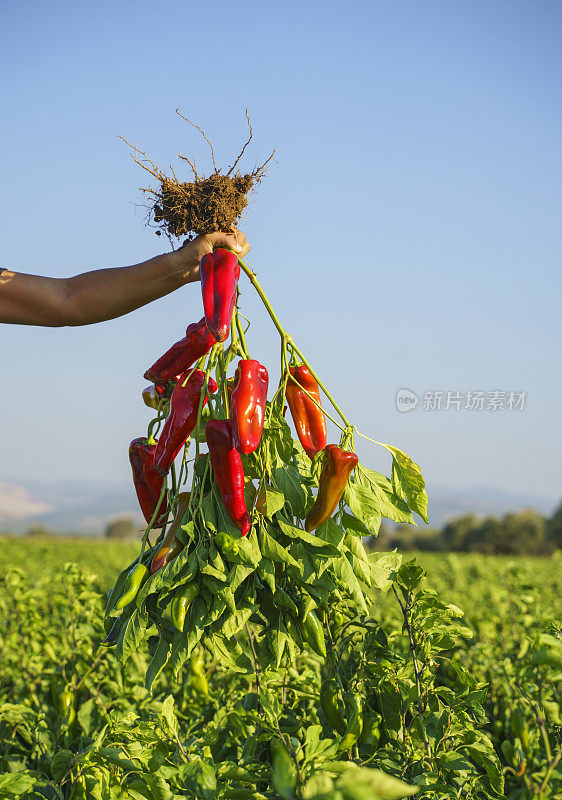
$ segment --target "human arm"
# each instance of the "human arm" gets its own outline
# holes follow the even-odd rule
[[[54,327],[87,325],[119,317],[170,293],[188,283],[199,280],[199,262],[204,255],[219,247],[225,247],[233,250],[243,257],[250,249],[244,234],[238,231],[234,234],[212,233],[199,236],[175,251],[161,255],[132,266],[95,270],[67,278],[51,278],[20,273],[6,270],[0,274],[0,322]]]

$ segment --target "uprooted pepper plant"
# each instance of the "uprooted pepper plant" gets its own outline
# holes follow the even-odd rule
[[[423,570],[394,552],[367,556],[362,538],[376,535],[382,516],[399,523],[412,522],[414,512],[427,522],[427,496],[420,468],[407,454],[389,444],[380,444],[392,457],[389,477],[357,461],[355,441],[361,435],[326,385],[280,321],[252,268],[234,253],[221,248],[201,260],[202,319],[189,322],[185,335],[147,367],[144,403],[155,412],[145,434],[130,444],[130,459],[139,502],[147,524],[138,557],[121,571],[108,597],[105,617],[106,641],[123,664],[147,642],[151,656],[144,684],[149,691],[163,675],[198,680],[204,697],[209,674],[234,676],[246,693],[238,712],[219,719],[212,744],[202,738],[196,754],[216,771],[215,794],[200,796],[322,799],[407,797],[501,797],[504,783],[491,742],[471,727],[470,720],[482,717],[481,698],[463,667],[450,656],[457,637],[471,635],[459,620],[463,613],[422,589]],[[239,284],[257,291],[279,336],[280,381],[271,387],[267,365],[252,358],[251,329],[240,308]],[[154,192],[154,219],[168,233],[188,234],[178,192],[173,210],[163,202],[168,180],[151,162],[150,172],[161,182]],[[401,610],[407,656],[377,613],[377,595],[391,589]],[[222,177],[217,167],[209,180],[195,174],[192,186],[172,178],[188,198],[206,181],[220,186]],[[338,441],[328,442],[326,418],[340,431]],[[459,694],[447,688],[452,676],[466,688]]]

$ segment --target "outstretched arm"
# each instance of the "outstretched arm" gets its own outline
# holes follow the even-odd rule
[[[158,256],[134,266],[96,270],[65,279],[41,277],[6,270],[0,273],[0,322],[54,327],[87,325],[119,317],[172,292],[187,283],[199,280],[199,262],[204,255],[219,247],[229,248],[243,256],[250,250],[244,234],[239,231],[232,235],[217,233],[202,235],[173,252]]]

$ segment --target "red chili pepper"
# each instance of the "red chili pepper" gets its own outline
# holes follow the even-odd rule
[[[241,457],[235,446],[233,428],[230,421],[213,419],[208,421],[206,427],[206,438],[215,476],[227,513],[240,530],[243,536],[247,535],[251,524],[244,497],[244,475]]]
[[[193,370],[184,388],[183,384],[189,373],[180,376],[171,396],[169,415],[164,425],[157,444],[154,459],[154,466],[162,475],[166,475],[177,455],[196,425],[201,392],[205,382],[205,373],[200,370]],[[209,394],[217,391],[217,383],[210,377],[208,383]],[[203,406],[207,401],[207,394],[204,395]]]
[[[225,341],[228,335],[236,297],[236,289],[240,273],[240,268],[236,255],[225,249],[220,248],[202,257],[199,268],[206,324],[218,342]]]
[[[326,446],[327,438],[327,431],[324,413],[289,376],[286,388],[286,397],[299,439],[306,453],[311,459]],[[303,364],[289,369],[290,375],[320,404],[319,386],[307,367]]]
[[[200,358],[208,352],[215,343],[215,338],[206,325],[204,317],[199,322],[190,324],[187,329],[185,337],[177,342],[165,353],[144,373],[144,377],[153,383],[163,385],[187,370]]]
[[[141,509],[147,522],[152,518],[162,490],[163,478],[154,467],[155,444],[149,445],[146,438],[142,437],[132,441],[129,448],[129,457],[132,469],[134,484]],[[153,527],[161,527],[167,511],[167,501],[164,497],[160,507],[161,514]]]
[[[318,492],[315,502],[305,521],[305,529],[310,532],[316,528],[332,516],[344,491],[350,475],[358,462],[358,458],[355,453],[343,450],[333,444],[329,444],[325,449],[324,461],[320,478]]]
[[[230,415],[237,449],[242,453],[249,454],[255,451],[259,444],[263,431],[268,385],[268,370],[256,360],[248,359],[240,360],[236,371],[232,395]]]

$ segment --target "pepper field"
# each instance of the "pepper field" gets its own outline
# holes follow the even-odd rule
[[[372,800],[416,796],[420,798],[562,798],[561,688],[562,684],[562,559],[518,559],[451,554],[404,557],[387,586],[372,591],[372,605],[363,628],[352,624],[331,647],[354,668],[365,697],[362,734],[348,757],[340,750],[318,700],[324,660],[312,652],[299,654],[296,667],[280,670],[258,667],[251,675],[237,672],[207,655],[203,670],[194,660],[174,678],[165,670],[155,681],[151,695],[144,687],[151,640],[121,668],[111,649],[97,647],[104,637],[103,606],[118,569],[138,552],[138,544],[28,537],[0,539],[0,797],[165,800],[176,798],[278,798],[312,800]],[[289,782],[272,763],[269,744],[274,731],[291,737],[296,773]],[[374,561],[390,557],[379,553],[370,556]],[[242,647],[252,645],[240,635]]]

